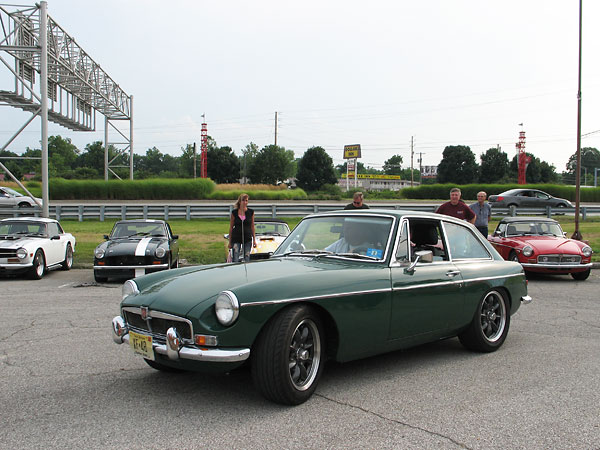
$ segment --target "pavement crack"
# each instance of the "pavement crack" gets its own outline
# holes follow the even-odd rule
[[[342,406],[346,406],[363,412],[365,413],[395,424],[404,426],[414,430],[418,430],[430,435],[439,437],[448,441],[460,448],[472,450],[463,443],[457,441],[446,435],[433,431],[395,419],[387,417],[380,413],[375,412],[363,407],[334,399],[318,393],[314,393],[314,395]]]
[[[16,331],[8,335],[4,336],[0,338],[0,342],[4,342],[7,341],[14,336],[24,331],[26,331],[36,326],[35,320],[29,324],[29,325],[22,328],[17,329]]]

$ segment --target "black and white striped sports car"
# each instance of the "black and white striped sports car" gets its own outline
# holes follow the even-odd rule
[[[105,282],[109,278],[116,278],[127,279],[154,272],[179,267],[179,252],[178,235],[174,235],[169,224],[162,220],[151,220],[137,219],[118,221],[114,226],[110,234],[103,237],[107,240],[96,247],[94,255],[94,277],[97,282]]]

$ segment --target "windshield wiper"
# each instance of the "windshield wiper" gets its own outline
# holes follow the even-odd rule
[[[365,255],[357,253],[339,253],[335,254],[338,256],[342,256],[347,257],[360,259],[379,260],[379,258],[367,255]]]
[[[309,249],[311,250],[295,251],[290,251],[282,254],[274,255],[270,258],[290,256],[292,255],[295,256],[312,256],[316,257],[323,256],[335,255],[335,253],[330,251],[317,249]]]

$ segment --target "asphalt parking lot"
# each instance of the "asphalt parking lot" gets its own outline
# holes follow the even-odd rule
[[[126,347],[111,342],[110,320],[118,313],[120,283],[94,284],[92,270],[73,270],[68,272],[54,271],[38,282],[15,278],[0,278],[0,423],[0,449],[35,448],[393,448],[541,449],[545,448],[600,449],[600,270],[594,270],[587,281],[577,282],[566,276],[537,277],[529,281],[529,293],[535,300],[513,316],[507,341],[498,352],[486,355],[465,351],[457,338],[342,365],[328,364],[315,395],[306,404],[287,408],[267,402],[253,389],[249,370],[239,370],[228,375],[166,374],[152,370]]]

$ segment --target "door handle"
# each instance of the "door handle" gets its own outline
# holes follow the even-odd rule
[[[452,278],[460,274],[460,271],[458,270],[454,270],[456,271],[448,271],[445,275],[451,278]]]

